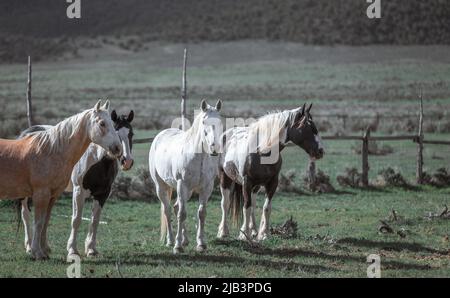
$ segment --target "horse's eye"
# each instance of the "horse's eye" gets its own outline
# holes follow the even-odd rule
[[[104,121],[102,121],[99,123],[101,127],[105,127],[106,125]]]

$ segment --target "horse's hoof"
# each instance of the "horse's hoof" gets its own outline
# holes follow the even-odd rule
[[[243,241],[247,240],[247,238],[245,234],[241,232],[238,237],[238,240],[242,240]]]
[[[262,241],[266,240],[268,236],[267,235],[266,233],[262,234],[258,234],[257,239],[257,241]]]
[[[165,246],[167,247],[171,247],[175,244],[172,242],[167,242]]]
[[[207,248],[206,244],[201,244],[203,245],[197,245],[196,249],[198,253],[199,252],[204,252],[208,249]]]
[[[68,256],[78,256],[79,258],[80,254],[77,249],[69,249],[68,252]]]
[[[30,247],[29,245],[25,247],[26,251],[27,254],[31,255],[32,251],[31,246]]]
[[[49,258],[49,256],[42,252],[35,252],[33,253],[32,251],[32,255],[31,253],[33,259],[36,260],[48,260]]]
[[[251,234],[252,238],[258,237],[257,236],[258,234],[257,230],[252,230]]]
[[[174,247],[173,250],[173,254],[179,254],[184,252],[184,251],[183,247]]]
[[[99,255],[99,252],[97,250],[93,249],[88,249],[86,252],[86,256],[89,257],[95,257]]]
[[[220,239],[225,239],[229,237],[229,236],[228,234],[219,232],[217,235],[217,238]]]

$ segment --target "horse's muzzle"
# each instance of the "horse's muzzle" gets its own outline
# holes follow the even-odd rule
[[[120,163],[122,167],[122,170],[127,171],[131,169],[134,163],[134,160],[132,159],[125,159],[123,156],[120,160]]]

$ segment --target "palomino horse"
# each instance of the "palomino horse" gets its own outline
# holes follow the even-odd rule
[[[173,189],[177,190],[177,200],[174,206],[178,221],[178,226],[173,253],[183,252],[183,247],[189,244],[185,225],[186,213],[186,203],[194,191],[199,194],[198,224],[197,231],[197,250],[202,251],[206,249],[204,233],[204,228],[206,213],[206,205],[214,187],[214,180],[217,175],[219,147],[220,143],[219,139],[221,132],[221,120],[219,112],[221,108],[221,101],[218,100],[215,107],[209,106],[204,99],[201,103],[201,111],[195,118],[191,128],[185,131],[175,128],[165,129],[157,135],[152,143],[149,154],[149,168],[151,177],[156,187],[156,191],[161,203],[161,241],[167,233],[167,246],[172,246],[174,241],[170,216],[170,201]]]
[[[120,140],[114,128],[109,114],[107,111],[109,104],[108,100],[103,107],[100,100],[94,107],[64,120],[55,126],[47,130],[34,133],[23,138],[15,140],[0,140],[0,199],[18,199],[26,197],[32,197],[35,213],[33,237],[31,247],[31,253],[34,259],[47,259],[50,252],[47,241],[47,230],[53,205],[68,184],[73,167],[85,152],[91,142],[98,144],[116,156],[120,156],[122,152]]]
[[[85,244],[85,254],[88,256],[94,256],[98,254],[96,248],[97,230],[100,219],[100,215],[105,202],[109,196],[111,191],[111,187],[118,173],[118,167],[117,163],[120,162],[122,170],[126,171],[132,168],[133,162],[132,153],[131,155],[133,131],[131,124],[135,113],[131,111],[128,116],[123,115],[119,117],[114,109],[111,114],[111,118],[122,143],[122,147],[123,155],[119,158],[110,155],[108,151],[95,144],[91,144],[78,162],[73,168],[70,187],[73,193],[73,205],[72,228],[70,236],[67,245],[68,255],[79,254],[77,249],[76,240],[78,229],[81,223],[83,209],[85,201],[89,196],[93,196],[93,203],[91,221]],[[27,199],[22,200],[22,218],[25,228],[25,245],[27,252],[31,249],[29,241],[30,226],[29,223],[29,212]],[[52,127],[47,125],[36,125],[22,132],[21,137],[31,133],[48,129]]]
[[[219,226],[218,239],[229,235],[227,223],[227,213],[231,207],[233,218],[237,222],[243,211],[244,217],[239,239],[244,239],[256,235],[258,240],[265,240],[269,231],[269,219],[271,211],[271,201],[278,185],[278,178],[282,163],[281,152],[289,141],[304,149],[312,159],[318,159],[323,157],[324,152],[317,129],[312,120],[310,113],[311,106],[305,111],[305,105],[301,108],[269,114],[262,117],[248,127],[240,127],[227,130],[222,137],[224,152],[221,156],[219,168],[220,185],[222,196],[222,220]],[[266,196],[259,231],[256,230],[254,211],[256,203],[256,193],[261,186],[265,188]]]

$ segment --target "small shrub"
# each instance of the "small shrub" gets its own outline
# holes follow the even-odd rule
[[[425,172],[423,174],[423,180],[424,184],[433,185],[431,186],[439,187],[443,187],[450,186],[450,175],[445,168],[440,168],[432,175],[431,175]]]
[[[278,188],[279,191],[289,193],[301,193],[300,187],[296,184],[295,180],[297,176],[297,174],[295,170],[294,169],[290,169],[284,173],[280,173]]]
[[[330,181],[330,177],[323,172],[322,170],[318,170],[315,176],[313,181],[311,181],[311,177],[307,174],[304,175],[303,180],[305,187],[309,190],[313,192],[322,193],[330,193],[335,192],[335,188],[332,185]]]
[[[358,172],[357,168],[352,167],[354,168],[346,168],[343,174],[337,176],[337,181],[340,186],[345,187],[357,188],[362,187],[362,174]]]
[[[115,182],[113,184],[112,189],[111,196],[123,200],[136,200],[155,201],[159,198],[157,198],[154,185],[150,177],[149,171],[144,167],[140,167],[135,171],[138,173],[134,176],[127,175],[121,172],[116,178]]]
[[[400,173],[390,167],[387,168],[380,171],[379,171],[378,175],[375,181],[375,185],[385,187],[385,186],[396,187],[408,187],[409,185]]]

